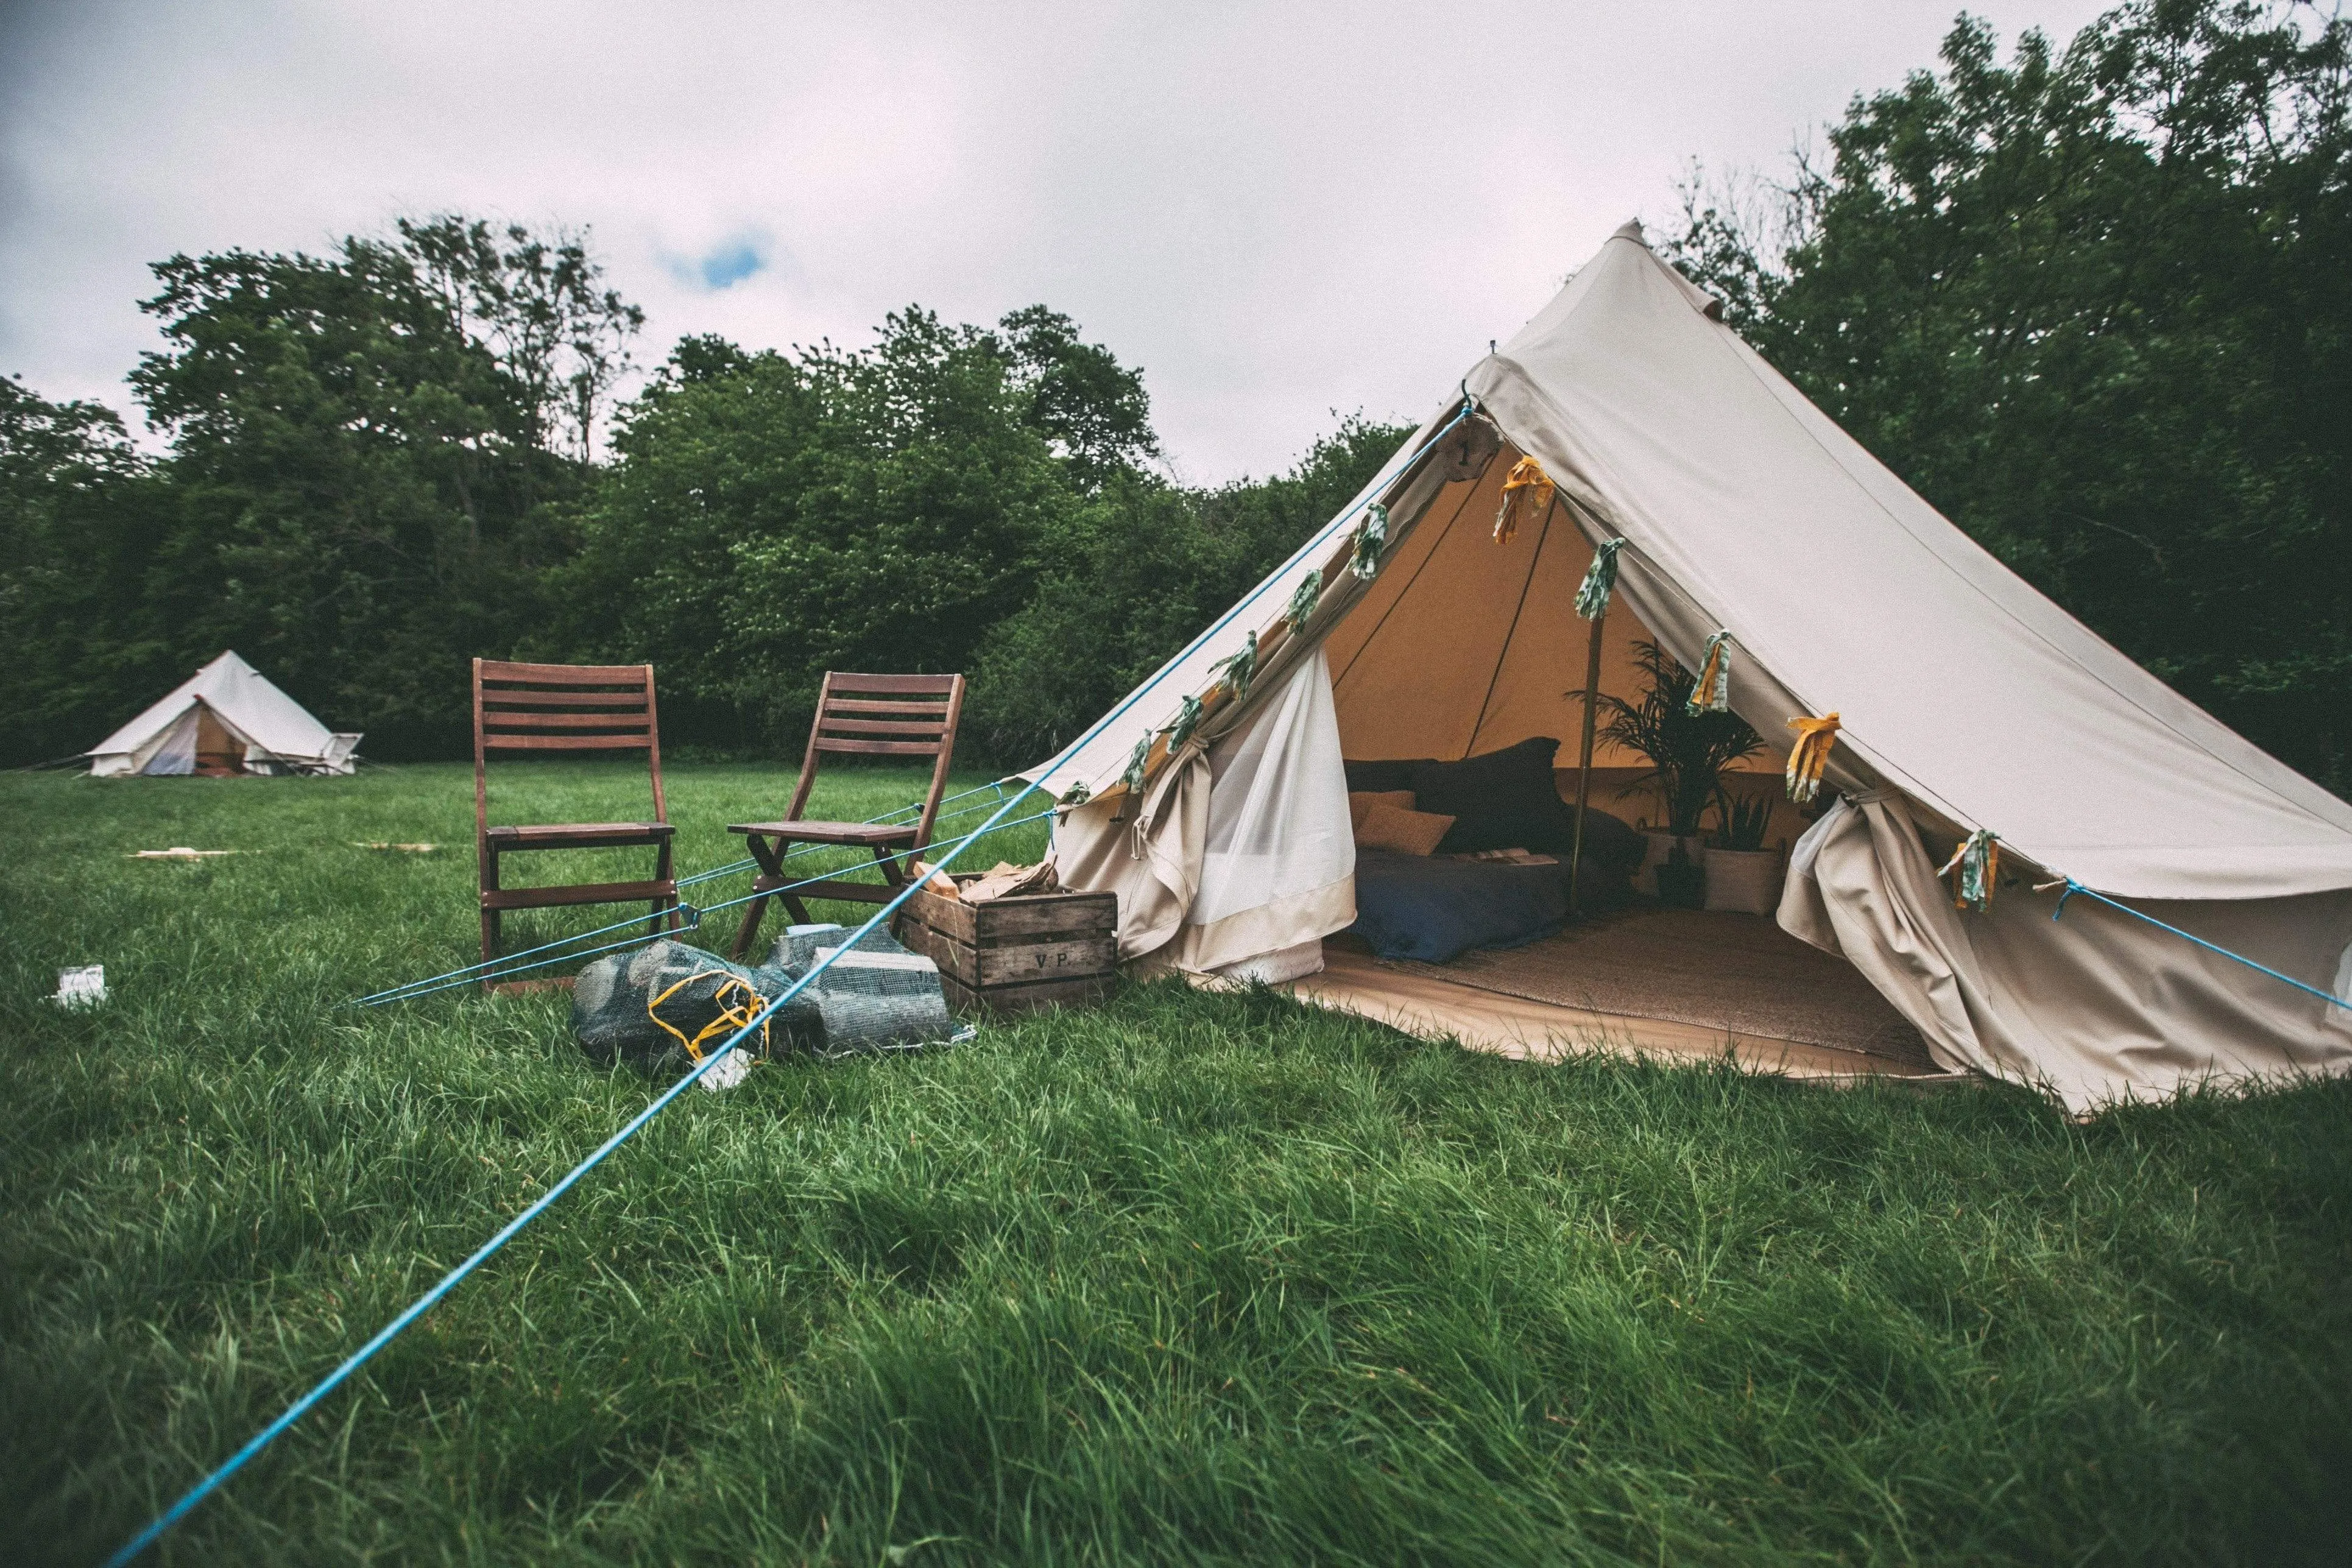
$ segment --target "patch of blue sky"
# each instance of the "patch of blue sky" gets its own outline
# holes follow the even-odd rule
[[[695,266],[704,286],[715,291],[726,289],[762,269],[767,262],[757,248],[749,239],[736,239],[720,245],[701,258]]]
[[[709,292],[722,291],[754,275],[771,269],[772,262],[761,238],[740,235],[719,242],[698,256],[666,255],[662,258],[666,268],[680,284]]]

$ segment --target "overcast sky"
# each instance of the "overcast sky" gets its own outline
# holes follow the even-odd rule
[[[1932,58],[1961,0],[1735,0],[1705,4],[1576,0],[1544,5],[940,5],[265,4],[0,1],[0,366],[49,397],[97,397],[131,413],[121,377],[156,338],[135,301],[152,291],[146,264],[179,250],[327,248],[341,235],[439,210],[590,226],[614,284],[648,311],[642,359],[657,361],[680,334],[713,331],[751,346],[865,342],[883,313],[913,301],[971,322],[1044,301],[1144,371],[1174,470],[1194,483],[1280,470],[1341,412],[1420,418],[1494,338],[1506,337],[1627,216],[1668,220],[1685,161],[1778,170],[1793,142]],[[1971,6],[2010,40],[2034,25],[2062,41],[2104,7],[2088,0],[1988,0]]]

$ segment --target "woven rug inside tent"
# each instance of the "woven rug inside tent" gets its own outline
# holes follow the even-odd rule
[[[1604,915],[1517,949],[1467,952],[1446,964],[1387,960],[1382,966],[1453,984],[1555,1005],[1616,1016],[1657,1019],[1854,1051],[1934,1070],[1922,1037],[1852,965],[1790,936],[1767,916],[1645,907]]]

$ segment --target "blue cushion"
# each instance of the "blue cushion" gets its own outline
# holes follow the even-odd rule
[[[1512,946],[1532,940],[1552,930],[1568,912],[1566,866],[1525,866],[1411,856],[1385,851],[1359,850],[1355,875],[1358,919],[1349,931],[1365,940],[1378,956],[1443,963],[1471,948]]]

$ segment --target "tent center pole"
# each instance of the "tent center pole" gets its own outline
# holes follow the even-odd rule
[[[1579,911],[1579,891],[1594,748],[1599,681],[1601,673],[1604,609],[1591,621],[1585,681],[1569,895],[1569,914],[1573,918]]]

